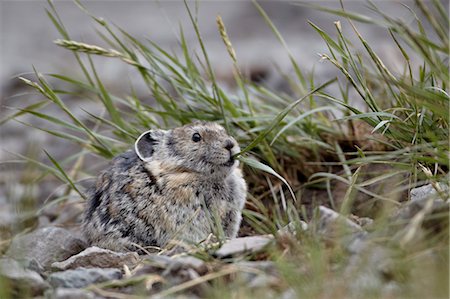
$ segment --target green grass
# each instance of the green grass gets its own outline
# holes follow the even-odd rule
[[[300,69],[279,32],[261,7],[255,2],[255,7],[286,51],[296,75],[289,80],[294,96],[289,96],[252,82],[240,72],[238,57],[226,32],[226,24],[218,17],[218,31],[229,54],[238,92],[231,94],[226,91],[216,77],[192,9],[186,3],[186,9],[192,22],[192,28],[180,28],[179,54],[172,53],[151,41],[143,41],[104,20],[91,15],[98,27],[100,41],[108,45],[108,49],[72,40],[53,4],[49,1],[47,14],[62,37],[54,43],[72,52],[83,77],[72,77],[60,74],[42,74],[35,70],[36,80],[20,79],[42,95],[42,99],[5,118],[1,123],[30,114],[57,128],[29,126],[66,140],[67,144],[80,149],[80,153],[59,162],[47,154],[52,164],[47,165],[28,157],[19,157],[42,169],[40,180],[51,174],[67,186],[67,191],[60,200],[65,200],[71,189],[84,197],[78,181],[95,174],[85,174],[82,156],[93,154],[100,159],[108,160],[129,147],[142,131],[155,127],[172,128],[198,119],[222,123],[241,145],[242,151],[238,158],[242,161],[250,189],[245,220],[257,233],[272,233],[290,221],[311,220],[314,226],[315,205],[325,204],[344,214],[369,215],[375,219],[374,231],[378,241],[396,252],[396,259],[388,280],[403,284],[401,297],[416,298],[448,298],[448,224],[440,231],[425,230],[425,237],[417,241],[418,227],[428,219],[419,219],[417,225],[406,225],[407,240],[397,237],[405,225],[393,226],[386,219],[393,209],[409,198],[404,191],[427,182],[448,184],[449,150],[449,116],[448,15],[439,1],[424,2],[418,1],[416,5],[424,17],[417,17],[413,26],[380,11],[372,2],[367,3],[374,13],[371,17],[344,10],[331,10],[325,7],[315,7],[340,17],[334,32],[326,32],[312,22],[310,24],[324,42],[323,60],[335,66],[342,76],[322,82]],[[282,237],[260,257],[250,258],[274,260],[281,274],[277,293],[291,286],[301,298],[343,297],[353,296],[343,275],[348,257],[339,240],[329,245],[317,235],[299,231],[297,237]],[[152,104],[145,103],[132,92],[125,97],[114,95],[105,87],[92,59],[94,55],[121,61],[136,69],[147,88]],[[386,28],[403,59],[404,72],[399,74],[389,69],[358,30],[358,21]],[[207,292],[212,299],[220,293],[230,297],[246,298],[252,293],[236,280],[230,286],[228,279],[233,271],[221,266]],[[68,107],[64,97],[69,94],[72,100],[88,98],[104,106],[104,114],[96,115],[86,111],[90,119],[89,124],[80,120]],[[201,53],[194,53],[188,46],[183,33],[188,30],[195,30]],[[365,52],[356,51],[342,31],[343,25],[353,30]],[[365,108],[359,109],[350,104],[350,90],[355,90]],[[67,120],[44,112],[49,104],[57,107]],[[427,263],[427,252],[432,249],[441,264]],[[410,59],[414,54],[423,62],[417,71]],[[341,94],[330,94],[326,87],[336,85]],[[384,297],[374,290],[363,297]],[[70,87],[66,90],[57,89],[60,83]],[[341,111],[343,116],[338,119],[332,111]],[[337,183],[344,187],[341,193],[336,192]],[[443,213],[438,220],[444,222],[448,215]],[[78,1],[80,8],[90,15]],[[261,296],[269,295],[262,289]]]

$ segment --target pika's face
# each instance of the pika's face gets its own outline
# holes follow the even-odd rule
[[[232,157],[240,151],[237,141],[228,135],[223,127],[214,123],[200,122],[166,131],[160,130],[152,130],[144,133],[137,139],[135,146],[135,150],[139,157],[145,162],[156,161],[163,162],[168,166],[172,165],[176,167],[181,167],[185,169],[214,176],[227,175],[232,169],[238,165],[238,161]]]
[[[167,149],[171,156],[182,161],[183,166],[198,172],[206,173],[212,175],[230,171],[234,167],[239,163],[232,157],[240,151],[240,149],[235,139],[229,136],[223,127],[214,123],[197,123],[174,129],[168,133],[167,140]]]

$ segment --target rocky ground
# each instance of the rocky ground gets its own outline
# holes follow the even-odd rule
[[[442,200],[437,194],[436,188],[441,192],[448,192],[443,185],[426,185],[410,191],[411,200],[396,210],[387,221],[390,227],[396,227],[398,237],[393,240],[395,244],[379,243],[384,234],[373,230],[373,221],[369,218],[348,218],[326,207],[320,206],[318,218],[309,223],[291,223],[273,235],[257,235],[230,240],[222,244],[207,241],[201,246],[184,251],[151,253],[139,255],[134,252],[121,253],[88,245],[74,226],[63,227],[62,221],[48,221],[35,230],[18,235],[4,248],[9,248],[0,259],[0,277],[14,296],[31,296],[51,298],[131,298],[153,295],[157,298],[168,296],[180,298],[199,298],[211,291],[211,281],[219,277],[227,277],[230,282],[237,281],[250,290],[264,289],[266,297],[297,298],[296,292],[282,283],[277,264],[265,255],[271,247],[282,247],[285,242],[299,242],[303,236],[310,234],[317,235],[324,244],[338,242],[347,256],[344,275],[348,276],[350,293],[358,295],[375,289],[384,297],[394,298],[402,293],[402,280],[395,276],[398,261],[396,247],[412,246],[421,233],[408,236],[412,224],[419,223],[415,230],[423,230],[426,226],[437,227],[430,216],[449,212],[449,201]],[[430,248],[426,257],[428,263],[439,263],[439,257]],[[419,218],[426,218],[428,222],[415,222]],[[59,216],[64,218],[67,210]],[[447,225],[440,219],[440,225]]]

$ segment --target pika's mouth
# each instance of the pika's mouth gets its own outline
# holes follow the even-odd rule
[[[223,164],[223,166],[229,167],[233,166],[235,162],[235,157],[234,159],[233,155],[230,155],[230,157],[228,161]]]

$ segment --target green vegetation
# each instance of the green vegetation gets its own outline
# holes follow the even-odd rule
[[[286,76],[293,95],[276,92],[253,82],[240,71],[238,59],[221,18],[217,19],[218,31],[229,54],[237,90],[231,93],[222,87],[209,60],[193,11],[186,5],[202,53],[192,53],[182,33],[188,28],[180,28],[180,57],[150,41],[142,41],[102,19],[92,16],[100,28],[99,36],[109,49],[72,40],[53,4],[49,2],[48,15],[62,37],[54,43],[71,51],[84,77],[76,78],[58,74],[44,75],[35,70],[36,81],[20,78],[42,95],[42,100],[26,107],[1,122],[17,118],[24,114],[31,114],[55,127],[33,127],[63,139],[80,149],[78,153],[59,162],[47,154],[52,164],[47,165],[27,157],[21,157],[41,168],[40,179],[52,174],[70,189],[85,197],[77,181],[95,175],[84,172],[84,155],[92,154],[107,160],[128,148],[142,131],[157,127],[169,128],[198,120],[214,121],[222,124],[240,143],[243,152],[238,158],[242,160],[250,189],[245,221],[251,233],[274,233],[288,223],[302,219],[314,225],[317,215],[315,207],[320,204],[329,206],[345,215],[368,216],[376,220],[370,230],[379,237],[377,241],[395,251],[395,266],[385,279],[404,285],[400,297],[425,298],[444,298],[448,296],[448,212],[431,216],[447,225],[426,230],[424,236],[417,238],[418,227],[430,219],[425,217],[407,226],[391,226],[387,219],[393,210],[408,200],[408,190],[425,183],[432,183],[445,201],[447,197],[437,183],[448,184],[449,150],[449,115],[448,14],[439,1],[417,2],[422,18],[416,17],[414,27],[390,16],[368,1],[369,7],[377,14],[377,18],[357,14],[343,9],[334,11],[323,7],[316,7],[340,17],[334,33],[324,31],[312,22],[310,24],[324,41],[323,60],[334,65],[341,75],[326,82],[317,82],[313,74],[305,74],[296,63],[281,35],[260,6],[255,1],[255,7],[290,56],[295,76]],[[247,258],[276,261],[282,277],[274,292],[293,287],[299,298],[350,297],[349,282],[343,275],[348,257],[340,239],[328,244],[312,232],[299,231],[295,237],[278,236],[276,244],[261,254]],[[131,92],[125,97],[114,95],[105,87],[92,59],[93,55],[122,61],[138,71],[148,90],[149,101],[138,98],[130,87]],[[403,58],[404,72],[399,75],[388,68],[357,29],[358,21],[386,28]],[[206,292],[213,298],[219,294],[235,298],[251,297],[249,290],[236,279],[229,283],[229,277],[234,271],[231,263],[219,268]],[[86,110],[92,121],[83,123],[63,101],[67,93],[73,98],[89,98],[103,106],[105,114],[95,115]],[[365,51],[359,54],[342,31],[343,26],[353,29]],[[45,106],[57,106],[69,120],[45,113]],[[426,255],[432,249],[442,263],[428,264]],[[49,76],[67,86],[67,90],[55,89],[48,81]],[[351,94],[357,94],[364,108],[352,107]],[[418,68],[410,62],[413,56],[423,62]],[[381,297],[386,294],[374,292],[363,296]],[[338,88],[339,94],[329,93],[331,85]],[[67,200],[68,192],[53,201]],[[254,296],[269,296],[264,290]]]

